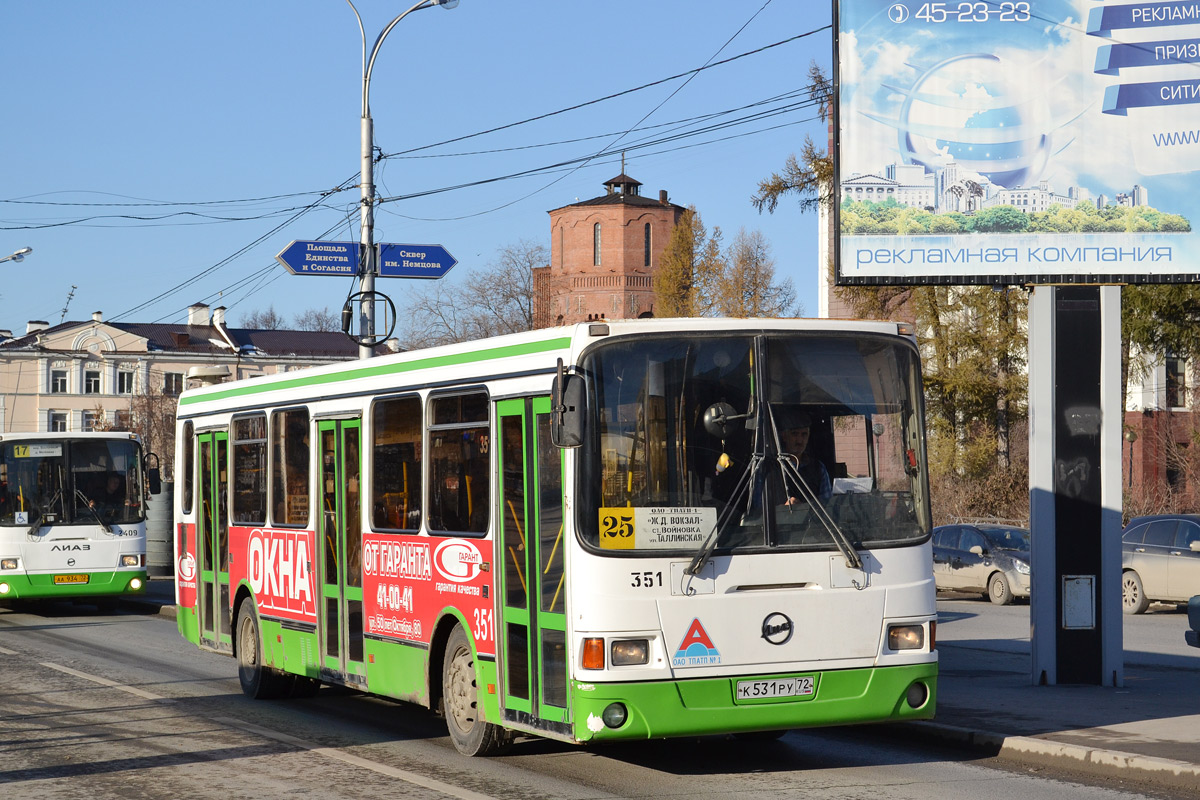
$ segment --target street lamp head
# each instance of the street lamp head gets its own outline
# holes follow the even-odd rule
[[[32,247],[24,247],[7,256],[0,257],[0,263],[11,261],[16,262],[22,261],[25,255],[32,253]]]
[[[460,0],[433,0],[434,4],[442,7],[448,10],[452,9],[458,6]]]

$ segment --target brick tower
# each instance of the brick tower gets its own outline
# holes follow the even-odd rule
[[[606,194],[549,211],[551,226],[551,264],[534,270],[534,326],[541,328],[603,318],[608,319],[634,318],[653,315],[652,277],[671,232],[685,209],[670,202],[664,189],[656,200],[640,196],[641,183],[623,173],[605,182]]]

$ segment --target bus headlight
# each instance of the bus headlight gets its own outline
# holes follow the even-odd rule
[[[140,591],[143,587],[142,579],[134,577],[130,582],[129,585],[130,590],[135,591]]]
[[[7,595],[10,591],[10,585],[4,582],[0,582],[0,596]]]
[[[648,663],[649,644],[647,639],[635,639],[633,640],[622,640],[614,641],[611,646],[611,662],[613,666],[620,666],[643,665]]]
[[[121,567],[135,567],[139,566],[139,557],[136,555],[121,555]]]
[[[14,558],[5,558],[0,560],[0,569],[9,570],[16,570],[18,567],[18,559]]]
[[[906,624],[904,625],[892,625],[888,626],[887,642],[889,650],[895,651],[908,650],[919,650],[924,648],[924,631],[922,625]]]

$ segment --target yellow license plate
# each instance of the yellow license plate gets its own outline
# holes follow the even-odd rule
[[[88,583],[89,577],[87,574],[68,574],[64,575],[55,575],[52,581],[56,584],[83,584]]]

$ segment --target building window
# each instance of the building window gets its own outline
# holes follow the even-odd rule
[[[89,432],[98,430],[98,426],[101,418],[101,412],[94,410],[85,410],[81,412],[81,430],[85,432]]]
[[[594,266],[601,266],[601,223],[594,223],[594,240],[593,244],[594,254]]]
[[[128,410],[118,410],[114,412],[114,419],[113,430],[120,431],[130,431],[132,426],[132,413]]]
[[[117,373],[118,384],[117,391],[120,394],[134,394],[135,372],[127,370],[122,370]]]
[[[52,369],[50,372],[50,390],[51,394],[67,394],[67,371],[64,369]]]
[[[1166,404],[1168,408],[1181,408],[1186,406],[1185,377],[1185,363],[1183,359],[1175,357],[1167,357],[1165,361],[1166,373]]]
[[[68,421],[66,412],[58,411],[49,411],[48,430],[51,432],[65,432],[68,430],[67,425]]]
[[[84,374],[84,394],[99,394],[101,391],[101,373],[97,370],[86,370]]]
[[[651,267],[651,225],[647,222],[644,226],[644,267]]]
[[[168,372],[164,374],[163,394],[170,396],[177,396],[182,392],[184,377],[182,373],[172,372]]]

